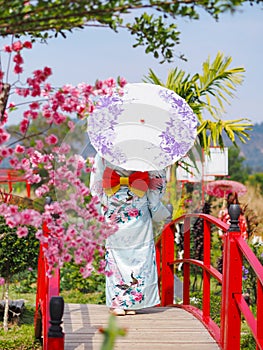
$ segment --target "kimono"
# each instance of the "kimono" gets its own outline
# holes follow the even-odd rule
[[[103,176],[106,168],[114,169],[119,176],[126,177],[134,173],[112,165],[97,155],[95,158],[94,170],[91,174],[90,182],[91,194],[99,197],[101,203],[101,207],[106,220],[113,220],[117,223],[118,229],[115,233],[107,238],[106,243],[106,305],[110,308],[121,308],[127,310],[135,310],[153,306],[160,303],[158,288],[158,280],[156,264],[155,249],[152,220],[161,221],[171,216],[170,212],[160,201],[166,189],[166,170],[148,172],[149,180],[149,186],[146,192],[142,195],[137,195],[127,184],[120,186],[118,190],[110,195],[105,193],[105,189],[103,189]]]

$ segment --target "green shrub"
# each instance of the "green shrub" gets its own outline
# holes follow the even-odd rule
[[[2,236],[1,238],[0,253],[0,276],[6,278],[4,279],[9,280],[17,273],[25,271],[30,267],[34,269],[37,265],[39,246],[39,241],[35,237],[36,229],[32,227],[28,227],[28,233],[27,237],[19,238],[16,233],[16,228],[11,228],[5,224],[5,219],[0,215],[0,228]]]
[[[79,271],[79,266],[75,264],[71,263],[67,263],[61,270],[60,275],[60,284],[62,293],[63,295],[63,291],[79,291],[78,295],[84,294],[88,294],[99,295],[99,300],[95,303],[101,304],[105,304],[105,275],[94,272],[87,278],[83,278]]]
[[[243,350],[255,350],[256,348],[256,343],[253,336],[250,332],[243,332],[241,335],[241,341],[240,348]]]

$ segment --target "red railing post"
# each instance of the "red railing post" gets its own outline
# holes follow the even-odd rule
[[[161,305],[164,306],[173,304],[174,296],[174,265],[170,263],[172,263],[174,259],[174,228],[171,224],[167,224],[164,229],[162,235],[161,241],[162,247],[162,254],[161,259],[162,263],[161,282]]]
[[[259,341],[260,339],[263,345],[263,286],[258,278],[257,285],[257,331],[257,338]],[[259,346],[258,347],[257,345],[256,350],[259,350]]]
[[[238,224],[238,219],[240,212],[240,208],[238,204],[230,205],[229,213],[231,218],[231,224],[228,231],[224,237],[223,266],[222,295],[221,322],[221,345],[224,350],[240,350],[241,314],[234,297],[235,294],[242,294],[242,256],[234,236],[240,236],[240,230]]]
[[[210,317],[210,274],[207,270],[203,270],[203,318],[207,318]],[[204,239],[204,256],[203,258],[204,266],[210,268],[211,264],[211,255],[210,251],[211,247],[211,241],[210,237],[211,235],[210,228],[210,224],[207,220],[203,219]]]
[[[189,305],[190,303],[190,267],[189,263],[184,262],[183,267],[183,304],[185,305]],[[186,217],[184,221],[184,259],[190,259],[190,218]]]
[[[45,315],[43,315],[43,310],[47,306],[43,305],[46,303],[44,295],[45,295],[45,277],[45,264],[43,252],[42,245],[40,244],[38,260],[38,267],[37,282],[36,303],[36,308],[34,318],[35,338],[40,339],[42,338],[43,324],[43,317],[45,322]]]
[[[59,293],[60,285],[60,276],[59,269],[56,269],[51,277],[47,277],[47,271],[48,269],[47,262],[44,255],[43,248],[44,248],[42,244],[40,244],[40,249],[39,253],[38,266],[37,292],[36,299],[35,324],[35,335],[38,339],[42,338],[43,342],[43,350],[64,350],[64,333],[58,334],[56,337],[56,332],[49,333],[50,329],[50,322],[56,325],[57,325],[58,320],[50,320],[50,307],[55,304],[50,305],[51,297],[58,297]],[[43,223],[43,229],[44,235],[48,235],[49,231],[46,224],[47,223]]]
[[[62,319],[64,311],[64,301],[62,297],[58,296],[53,296],[50,300],[49,306],[50,320],[50,326],[48,331],[47,344],[47,349],[50,350],[64,350],[64,334],[62,331],[61,322],[62,324]]]

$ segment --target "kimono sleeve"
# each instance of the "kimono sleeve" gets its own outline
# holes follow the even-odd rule
[[[154,221],[159,222],[171,216],[171,213],[161,201],[162,198],[166,190],[166,170],[162,170],[160,171],[154,171],[149,172],[150,181],[150,185],[148,190],[147,192],[148,204],[149,210]]]

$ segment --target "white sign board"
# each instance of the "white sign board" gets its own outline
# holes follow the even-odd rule
[[[204,163],[202,164],[201,160],[195,160],[196,165],[187,157],[183,158],[184,163],[181,167],[179,162],[176,172],[176,177],[178,181],[195,183],[193,182],[201,182],[203,177],[203,181],[211,181],[215,180],[215,176],[223,176],[228,175],[228,151],[227,147],[222,150],[216,147],[212,147],[210,150],[210,156],[204,154]]]
[[[210,156],[206,155],[205,154],[204,165],[204,176],[212,175],[215,176],[223,176],[228,175],[228,148],[224,148],[222,151],[219,147],[211,147],[210,150]]]

